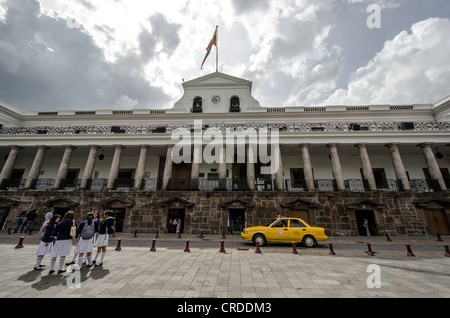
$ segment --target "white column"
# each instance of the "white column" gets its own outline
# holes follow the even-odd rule
[[[200,163],[202,160],[202,145],[200,144],[194,144],[193,155],[193,160],[191,166],[191,190],[198,190],[199,184],[199,179]]]
[[[120,164],[121,155],[122,151],[125,147],[122,145],[113,145],[115,146],[115,150],[114,155],[111,166],[107,184],[107,189],[111,190],[112,189],[114,188],[114,183],[118,176]]]
[[[345,189],[345,185],[342,173],[342,170],[338,153],[337,148],[338,144],[334,143],[332,144],[327,144],[328,149],[329,147],[332,166],[332,170],[333,176],[336,181],[338,191],[344,191]]]
[[[309,144],[301,144],[302,157],[303,165],[303,170],[306,183],[307,190],[310,191],[315,191],[313,174],[312,168],[309,151]]]
[[[142,181],[144,177],[147,154],[149,146],[147,145],[141,145],[140,148],[140,154],[136,171],[135,176],[134,189],[140,190],[142,186]]]
[[[55,181],[53,188],[55,189],[59,189],[61,187],[61,183],[63,179],[66,179],[70,163],[73,150],[77,148],[71,145],[66,145],[65,148],[64,154],[59,167]]]
[[[7,159],[0,174],[0,184],[1,184],[3,180],[10,179],[11,176],[13,171],[14,167],[19,151],[24,148],[14,145],[11,148]]]
[[[247,144],[247,184],[250,191],[254,191],[255,189],[255,178],[254,159],[254,151],[253,146],[249,144],[248,146]]]
[[[167,149],[166,159],[165,163],[164,170],[162,185],[162,190],[167,190],[168,185],[169,183],[169,181],[172,175],[173,161],[171,156],[172,154],[173,145],[169,145]]]
[[[431,145],[430,143],[423,143],[419,145],[418,146],[422,148],[424,155],[429,174],[432,180],[437,180],[440,186],[441,190],[447,190],[447,188],[438,164],[435,158],[435,156],[432,150]]]
[[[29,189],[34,185],[33,181],[38,179],[39,175],[43,162],[44,155],[46,150],[50,148],[46,146],[39,146],[36,155],[29,173],[27,179],[25,186],[25,189]]]
[[[398,143],[390,143],[386,145],[385,146],[389,148],[391,154],[391,158],[393,163],[396,179],[401,181],[403,188],[403,190],[408,191],[410,190],[409,180],[408,179],[405,168],[404,167],[403,162],[398,149]]]
[[[226,173],[227,169],[226,164],[226,151],[225,146],[223,143],[220,147],[220,153],[219,172],[219,189],[224,190],[226,189]]]
[[[80,188],[85,190],[88,184],[88,180],[92,179],[92,177],[95,165],[96,158],[99,147],[99,146],[95,145],[91,145],[90,147],[90,151],[88,157],[85,167],[82,179]]]
[[[278,168],[276,172],[275,173],[275,180],[276,190],[279,191],[283,191],[285,188],[283,170],[282,160],[280,146],[279,144],[274,144],[272,148],[273,153],[273,157],[278,159]]]
[[[372,168],[368,154],[366,146],[367,144],[363,143],[359,143],[355,145],[358,149],[359,151],[362,169],[363,177],[365,179],[368,181],[369,188],[372,192],[373,191],[377,190],[377,188]]]

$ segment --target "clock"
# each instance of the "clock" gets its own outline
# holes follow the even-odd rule
[[[220,104],[221,100],[220,96],[216,95],[214,95],[211,99],[212,103],[215,105],[216,105]]]

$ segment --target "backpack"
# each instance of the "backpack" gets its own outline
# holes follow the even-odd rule
[[[83,228],[81,234],[82,239],[86,239],[84,240],[90,239],[94,236],[95,232],[95,228],[94,223],[91,223],[90,225],[87,223],[85,223]]]

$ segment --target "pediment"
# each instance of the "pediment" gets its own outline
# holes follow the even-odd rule
[[[55,197],[57,198],[50,199],[44,202],[44,205],[50,207],[75,207],[79,205],[80,204],[79,202],[69,198],[62,196],[58,196],[60,197]]]
[[[306,206],[306,207],[311,208],[317,208],[318,206],[318,204],[314,202],[303,199],[298,198],[298,199],[281,203],[281,207],[284,208],[288,208],[292,209]]]
[[[345,205],[344,206],[344,207],[352,209],[361,209],[380,208],[385,207],[385,205],[381,204],[381,203],[371,199],[360,199]]]
[[[227,201],[220,204],[218,205],[222,208],[250,208],[254,207],[254,203],[249,201],[247,201],[240,199],[232,199],[234,200]]]
[[[106,200],[104,200],[100,202],[100,206],[106,208],[123,208],[130,207],[134,206],[135,202],[130,200],[125,199],[118,197],[113,197]]]
[[[182,83],[184,88],[196,88],[212,86],[247,86],[252,87],[252,82],[241,78],[235,77],[227,74],[216,72]]]
[[[194,202],[178,197],[172,197],[167,200],[161,202],[160,205],[162,207],[172,206],[173,207],[182,207],[180,206],[188,207],[192,207],[196,204]]]
[[[431,200],[425,200],[413,202],[415,205],[423,208],[430,209],[440,209],[449,208],[450,206],[450,201],[445,199],[433,199]]]
[[[15,206],[19,205],[20,202],[21,201],[10,198],[2,196],[0,196],[0,207],[4,207]]]

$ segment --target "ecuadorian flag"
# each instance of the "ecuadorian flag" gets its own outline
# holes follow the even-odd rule
[[[216,29],[212,39],[211,40],[206,49],[207,51],[206,55],[201,66],[201,70],[205,62],[211,51],[213,45],[215,45],[217,48],[217,27]]]

